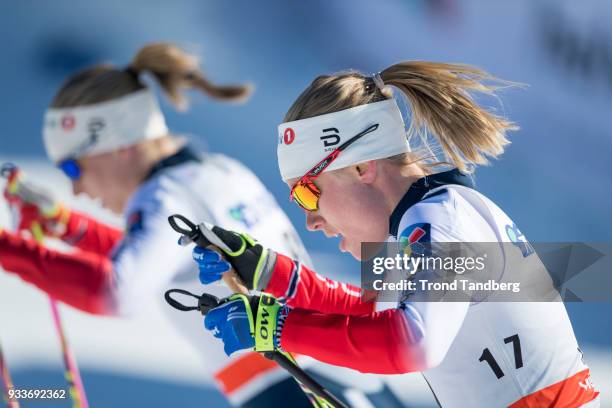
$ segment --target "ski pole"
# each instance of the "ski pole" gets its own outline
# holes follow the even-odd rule
[[[67,340],[60,315],[59,309],[56,300],[50,296],[49,298],[51,311],[55,329],[59,338],[60,342],[65,370],[65,377],[69,386],[69,392],[73,402],[73,408],[88,408],[88,403],[85,392],[80,373],[76,360]],[[33,222],[32,229],[32,233],[38,243],[42,243],[44,239],[44,235],[42,229],[39,224]]]
[[[168,216],[168,222],[173,229],[181,235],[181,242],[185,245],[192,242],[202,247],[210,245],[214,245],[229,252],[233,252],[212,230],[212,226],[206,223],[202,223],[198,225],[195,224],[185,217],[178,214]],[[240,278],[234,271],[229,271],[223,274],[222,279],[229,289],[236,293],[248,295],[249,291]],[[181,222],[183,226],[179,225]]]
[[[19,408],[19,404],[17,400],[13,398],[9,395],[10,390],[13,389],[13,385],[4,356],[2,351],[2,347],[0,345],[0,375],[2,378],[2,382],[4,389],[4,398],[7,404],[7,408]]]
[[[68,343],[62,323],[58,307],[56,300],[49,296],[50,306],[55,329],[59,337],[65,369],[65,377],[69,386],[69,392],[73,402],[73,408],[87,408],[89,407],[79,370],[73,353]],[[35,221],[31,226],[31,232],[36,242],[43,244],[44,239],[44,233],[41,226]],[[13,164],[5,163],[0,170],[0,174],[7,178],[20,171],[18,167]]]
[[[334,395],[317,382],[300,367],[286,356],[284,354],[277,351],[265,352],[263,353],[265,357],[276,362],[280,366],[289,372],[300,385],[302,384],[316,396],[324,400],[324,401],[317,400],[317,403],[327,403],[336,408],[347,408],[347,406]]]
[[[347,408],[349,407],[321,385],[302,369],[298,365],[289,353],[282,353],[278,351],[263,352],[264,357],[276,362],[279,366],[287,371],[296,381],[300,386],[315,408]],[[181,289],[170,289],[164,295],[165,299],[170,306],[182,311],[200,311],[202,315],[206,315],[210,310],[220,305],[221,301],[215,296],[207,293],[198,296],[188,291]],[[199,299],[197,306],[188,306],[178,301],[171,296],[174,292]]]
[[[278,352],[269,352],[267,357],[274,361],[291,374],[301,387],[314,406],[323,408],[330,407],[329,401],[335,402],[331,407],[344,408],[346,406],[299,367],[290,354],[284,355]],[[202,247],[214,245],[228,252],[232,250],[212,230],[212,225],[205,223],[197,225],[182,215],[176,214],[168,217],[169,225],[177,232],[181,234],[181,243],[186,244],[192,242]],[[200,310],[202,314],[206,314],[210,309],[219,305],[219,300],[212,295],[204,294],[199,297],[186,291],[176,290],[176,292],[193,296],[199,299],[197,308],[189,308],[172,299],[170,295],[174,290],[165,293],[166,301],[172,306],[180,310]],[[223,280],[230,289],[236,293],[249,295],[249,291],[235,272],[223,273]],[[300,378],[306,380],[301,382]]]
[[[13,384],[12,379],[8,370],[8,366],[4,357],[1,345],[0,346],[0,374],[2,381],[4,391],[3,398],[6,402],[8,408],[19,408],[19,404],[17,400],[9,397],[9,390],[13,389]],[[5,169],[6,165],[3,165],[0,171],[1,175],[4,176],[6,171]]]
[[[77,363],[71,349],[68,344],[62,325],[56,300],[50,297],[50,306],[56,330],[60,339],[65,369],[65,376],[69,386],[69,392],[73,401],[73,408],[88,408],[88,403]]]

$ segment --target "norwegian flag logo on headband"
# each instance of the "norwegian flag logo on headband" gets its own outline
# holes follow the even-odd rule
[[[295,132],[292,128],[286,128],[283,134],[282,140],[286,146],[292,144],[296,137]]]
[[[279,143],[277,149],[279,169],[283,180],[301,177],[344,141],[358,134],[374,124],[379,124],[377,129],[358,140],[341,154],[325,171],[339,169],[370,160],[380,159],[411,151],[406,136],[405,125],[395,99],[388,99],[383,101],[362,105],[353,108],[300,120],[284,123],[278,126]]]
[[[70,131],[74,129],[76,120],[75,119],[73,115],[68,114],[64,116],[63,116],[61,120],[61,126],[64,131]]]

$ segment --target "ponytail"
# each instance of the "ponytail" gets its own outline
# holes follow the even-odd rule
[[[154,76],[167,96],[178,109],[185,109],[188,102],[181,91],[188,89],[196,89],[216,99],[224,101],[239,101],[244,100],[250,95],[252,88],[248,85],[229,85],[221,86],[211,83],[204,75],[199,66],[198,59],[194,56],[169,43],[152,43],[141,48],[134,57],[129,67],[130,70],[137,74],[148,72]]]
[[[495,158],[502,154],[509,141],[506,137],[506,131],[519,129],[516,125],[504,118],[493,114],[477,104],[470,95],[470,92],[493,94],[500,86],[510,84],[493,77],[480,69],[466,65],[413,61],[397,63],[382,71],[380,76],[386,86],[393,86],[400,90],[409,102],[411,113],[409,134],[425,128],[436,138],[448,159],[461,170],[466,170],[465,162],[478,165],[487,164],[489,157]]]
[[[100,64],[82,71],[69,78],[63,85],[53,99],[50,107],[57,108],[73,107],[104,102],[122,97],[146,88],[145,84],[139,79],[139,75],[146,72],[152,74],[172,103],[179,109],[185,109],[188,105],[183,90],[196,89],[215,99],[223,101],[243,101],[251,94],[252,87],[248,85],[235,85],[219,86],[212,83],[207,79],[201,70],[196,57],[185,52],[176,46],[168,43],[152,43],[139,50],[127,68],[121,69],[109,64]]]

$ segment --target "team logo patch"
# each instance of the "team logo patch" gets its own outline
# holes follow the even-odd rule
[[[413,254],[418,255],[425,255],[426,247],[424,244],[431,242],[431,225],[428,223],[417,223],[409,226],[403,230],[399,236],[398,242],[403,253],[409,256]]]
[[[127,223],[127,232],[131,234],[139,231],[143,230],[143,212],[142,210],[138,210],[130,215],[128,218]]]
[[[532,245],[528,242],[523,234],[514,223],[505,226],[505,230],[507,235],[509,239],[521,252],[524,258],[534,253],[534,249]]]

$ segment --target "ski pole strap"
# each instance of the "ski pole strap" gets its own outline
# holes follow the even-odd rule
[[[165,292],[164,296],[167,303],[173,307],[179,310],[184,311],[199,310],[199,306],[187,306],[173,298],[170,294],[177,293],[187,296],[193,297],[200,300],[200,297],[182,289],[170,289]]]
[[[205,316],[208,312],[208,311],[220,305],[221,301],[213,295],[204,292],[200,297],[188,291],[181,289],[171,289],[166,291],[164,297],[168,304],[178,310],[185,311],[199,310]],[[198,300],[197,306],[189,306],[180,302],[171,296],[174,293],[192,297]]]
[[[262,294],[260,297],[257,312],[255,326],[255,331],[254,335],[255,339],[255,351],[260,352],[273,351],[275,350],[274,337],[276,333],[276,328],[278,312],[281,306],[275,298],[266,294]]]

